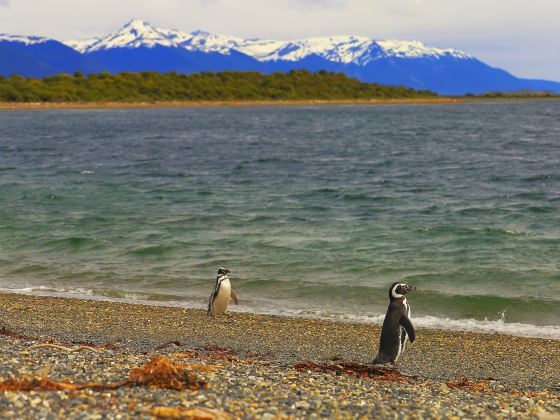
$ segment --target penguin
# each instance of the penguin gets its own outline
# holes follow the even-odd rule
[[[230,299],[232,299],[237,306],[238,300],[236,295],[232,290],[228,274],[230,270],[224,267],[219,267],[217,274],[216,283],[209,300],[207,314],[212,317],[223,314],[227,311]]]
[[[410,319],[410,307],[405,296],[407,292],[417,290],[414,286],[404,283],[396,282],[391,285],[389,292],[389,296],[390,302],[383,322],[380,341],[379,352],[371,364],[377,364],[390,363],[394,366],[405,349],[407,338],[411,343],[415,341],[416,336],[415,331]]]

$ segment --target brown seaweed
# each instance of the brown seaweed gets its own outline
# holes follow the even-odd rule
[[[200,408],[191,408],[187,409],[162,407],[156,407],[151,410],[151,414],[156,417],[169,419],[192,420],[223,420],[229,418],[226,415],[212,410]]]
[[[446,384],[449,388],[460,389],[466,389],[471,391],[482,392],[489,392],[492,390],[489,386],[489,380],[484,380],[474,383],[469,381],[467,378],[463,377],[452,381],[446,382]]]
[[[351,362],[342,362],[333,364],[325,363],[317,363],[309,361],[302,361],[294,364],[293,367],[299,371],[309,371],[332,372],[336,374],[345,374],[378,380],[396,382],[404,382],[410,379],[414,379],[414,377],[403,375],[397,370],[384,368],[376,366]]]
[[[198,375],[197,371],[210,371],[220,368],[220,366],[213,366],[189,364],[180,364],[174,363],[168,358],[164,356],[156,356],[142,367],[132,369],[129,373],[129,378],[121,381],[106,383],[96,383],[76,384],[68,382],[62,382],[51,380],[45,375],[40,378],[33,377],[13,378],[0,382],[0,391],[72,391],[88,389],[104,390],[125,387],[145,386],[177,390],[191,390],[204,389],[208,387],[206,380]]]

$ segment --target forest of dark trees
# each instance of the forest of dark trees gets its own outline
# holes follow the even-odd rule
[[[286,73],[276,73],[265,75],[254,72],[207,72],[187,75],[172,72],[163,74],[154,72],[126,73],[115,74],[105,73],[84,75],[80,71],[72,75],[64,74],[38,79],[30,78],[14,75],[7,77],[0,76],[0,102],[95,102],[99,101],[116,102],[167,101],[240,101],[263,100],[350,100],[426,98],[438,97],[435,93],[428,91],[420,91],[399,86],[388,86],[372,83],[364,83],[340,73],[321,71],[314,73],[304,70],[299,70]]]

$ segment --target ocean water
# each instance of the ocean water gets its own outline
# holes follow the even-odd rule
[[[560,101],[442,105],[208,108],[0,111],[0,289],[28,293],[83,296],[204,308],[219,265],[230,267],[232,283],[240,299],[239,310],[379,322],[388,306],[387,288],[394,280],[412,283],[419,289],[408,297],[416,324],[560,338]]]

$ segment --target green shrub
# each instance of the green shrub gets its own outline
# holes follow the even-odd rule
[[[40,79],[26,78],[14,74],[8,78],[0,78],[0,101],[11,102],[40,101],[44,102],[133,101],[186,101],[207,100],[211,101],[242,100],[360,100],[391,98],[422,98],[437,97],[435,93],[426,90],[418,91],[400,86],[386,86],[374,83],[364,83],[340,73],[335,73],[322,70],[316,73],[312,73],[306,70],[292,70],[288,73],[276,73],[265,75],[255,72],[241,72],[229,71],[217,73],[205,72],[188,75],[172,72],[164,74],[153,72],[111,74],[107,72],[85,75],[77,70],[73,75],[61,74]]]

